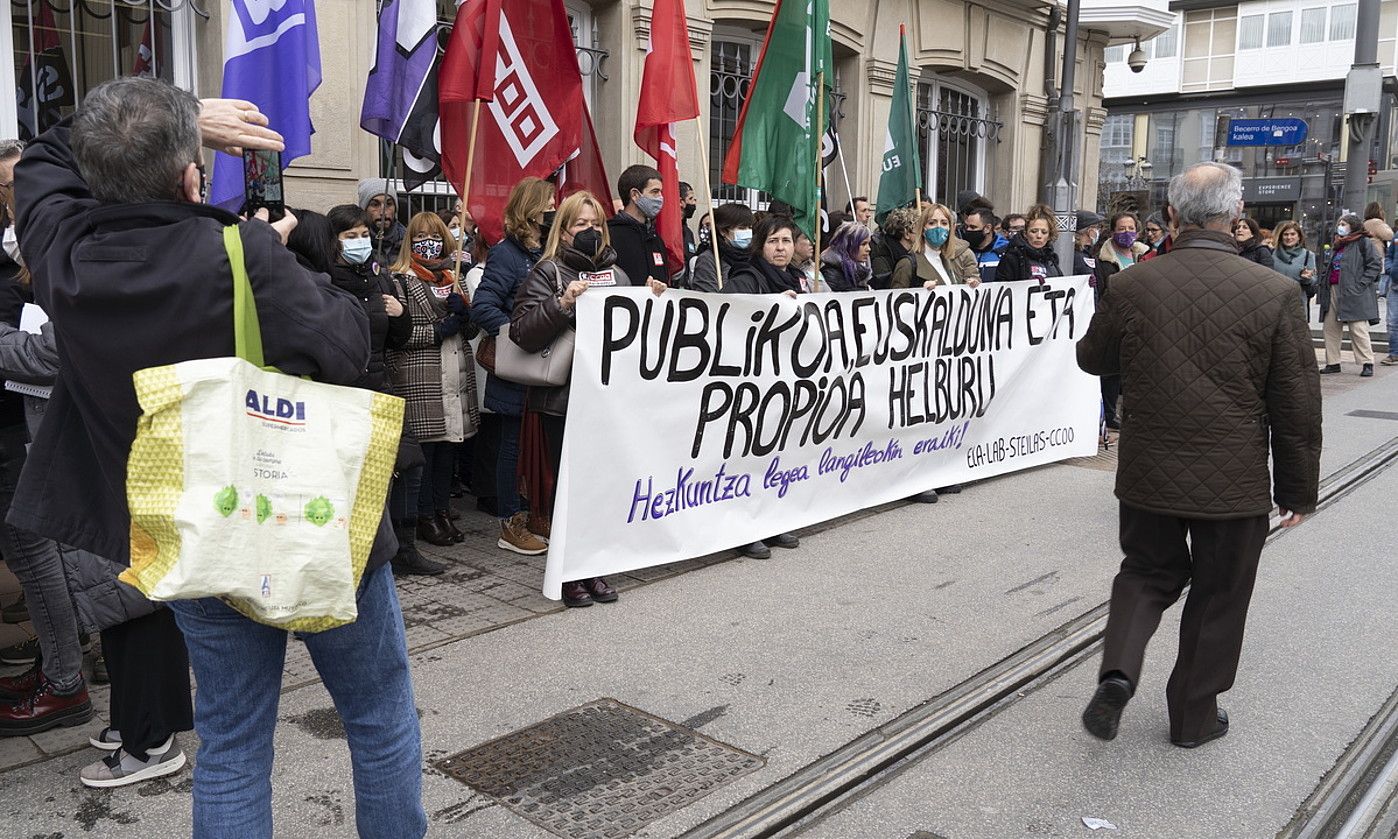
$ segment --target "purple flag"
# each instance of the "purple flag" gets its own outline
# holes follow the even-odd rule
[[[281,166],[311,152],[311,136],[314,132],[309,113],[309,100],[322,81],[314,1],[306,0],[231,0],[231,10],[226,19],[225,59],[221,95],[225,98],[243,99],[255,103],[268,118],[271,128],[283,135],[285,142]],[[216,158],[210,203],[236,211],[243,202],[243,169],[241,159],[220,153]]]
[[[437,14],[435,0],[386,0],[380,9],[376,61],[368,77],[361,115],[361,128],[400,146],[403,150],[405,187],[410,190],[435,177],[439,171]]]

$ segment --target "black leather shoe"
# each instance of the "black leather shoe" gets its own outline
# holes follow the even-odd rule
[[[605,603],[616,602],[619,598],[618,591],[603,578],[597,577],[584,581],[583,585],[594,602]]]
[[[1330,365],[1326,365],[1320,368],[1319,372],[1322,374],[1332,374],[1341,372],[1341,366],[1338,364],[1332,364]]]
[[[957,494],[962,493],[963,486],[959,484],[955,484],[944,487],[937,488],[937,492],[942,495]],[[1112,427],[1111,423],[1108,423],[1108,427]]]
[[[1184,741],[1171,738],[1172,744],[1178,747],[1189,749],[1196,748],[1206,743],[1224,736],[1229,732],[1229,718],[1227,712],[1220,708],[1217,713],[1218,726],[1210,733],[1196,740]]]
[[[390,559],[391,568],[395,576],[434,576],[444,573],[448,566],[422,556],[416,548],[414,539],[416,526],[406,523],[396,523],[394,528],[399,544],[398,552]]]
[[[798,547],[800,543],[799,538],[792,534],[788,533],[783,533],[776,536],[763,540],[768,547],[774,547],[786,549],[793,549]]]
[[[914,502],[933,504],[938,503],[939,499],[938,491],[934,489],[922,492],[910,498]]]
[[[564,582],[562,589],[562,598],[565,606],[572,608],[592,606],[594,601],[583,581]]]
[[[453,544],[463,542],[465,538],[464,533],[459,530],[452,522],[447,511],[438,511],[436,517],[436,521],[440,530],[447,534]]]
[[[449,531],[443,528],[439,521],[434,516],[433,518],[420,518],[417,523],[417,538],[430,544],[443,547],[452,546],[455,542]]]
[[[743,546],[740,550],[742,554],[750,558],[762,560],[770,559],[771,552],[767,545],[762,541],[759,541]]]
[[[435,576],[444,573],[447,569],[448,565],[426,558],[414,549],[394,556],[390,562],[394,576]]]
[[[1127,679],[1117,676],[1109,676],[1101,681],[1082,716],[1083,727],[1092,735],[1108,742],[1117,736],[1119,722],[1122,712],[1132,695],[1131,685]]]
[[[1374,373],[1373,363],[1363,364],[1360,375],[1362,377],[1372,377]]]

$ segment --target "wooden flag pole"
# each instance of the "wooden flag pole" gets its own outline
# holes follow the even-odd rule
[[[710,242],[714,257],[714,264],[718,290],[723,291],[724,280],[718,242],[719,235],[714,216],[714,212],[710,182],[708,153],[704,135],[702,117],[696,117],[694,121],[697,139],[697,146],[701,160],[701,184],[703,188],[710,221]]]
[[[817,198],[819,199],[822,169],[822,146],[821,139],[824,133],[823,119],[824,113],[824,70],[817,74],[817,105],[815,117],[814,147],[815,157],[815,171],[817,191]],[[821,226],[819,222],[819,200],[816,204],[816,223],[813,227],[815,233],[813,254],[818,268],[821,263]],[[813,290],[819,291],[821,274],[818,270],[812,281]]]
[[[471,127],[468,140],[468,149],[465,173],[461,196],[462,210],[463,214],[469,212],[469,199],[474,163],[481,106],[483,100],[476,98],[473,103],[473,113]],[[459,241],[455,245],[455,259],[454,282],[457,292],[463,296],[467,297],[461,282],[462,247]],[[464,225],[464,218],[458,221]]]

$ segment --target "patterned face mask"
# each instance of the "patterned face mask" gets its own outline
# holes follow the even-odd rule
[[[443,251],[443,240],[439,237],[433,237],[413,242],[411,246],[412,253],[421,259],[430,261],[439,259]]]

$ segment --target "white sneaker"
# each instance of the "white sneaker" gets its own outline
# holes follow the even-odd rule
[[[172,734],[162,746],[148,751],[148,759],[142,762],[119,748],[106,757],[82,769],[80,773],[80,781],[84,786],[96,788],[107,788],[123,786],[172,774],[180,770],[186,764],[186,757]]]
[[[109,727],[105,727],[95,736],[89,738],[89,742],[94,747],[106,751],[114,751],[119,749],[122,743],[122,739],[119,731]]]

